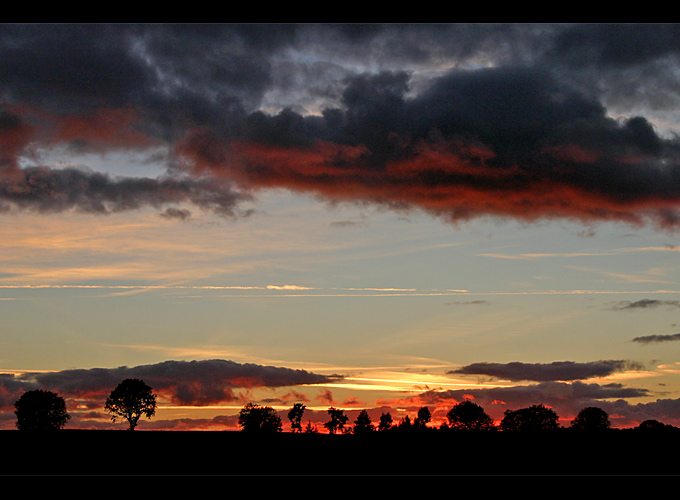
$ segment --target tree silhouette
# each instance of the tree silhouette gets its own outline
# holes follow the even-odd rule
[[[367,411],[368,410],[363,409],[359,414],[357,418],[354,423],[354,434],[364,434],[376,430]]]
[[[58,430],[64,427],[67,422],[71,417],[67,412],[64,399],[53,392],[42,390],[33,390],[25,392],[14,404],[17,420],[16,425],[19,430],[41,431],[50,430]]]
[[[240,410],[238,423],[242,430],[246,432],[278,432],[282,431],[282,424],[281,419],[273,408],[269,407],[262,407],[251,403],[247,403],[244,408]]]
[[[640,423],[637,427],[637,429],[644,430],[664,430],[667,426],[661,422],[657,420],[653,419],[649,419]]]
[[[291,409],[288,414],[288,418],[291,422],[291,429],[295,432],[302,432],[301,422],[305,409],[305,405],[301,403],[295,403]]]
[[[448,424],[452,429],[471,430],[489,430],[494,428],[493,420],[486,413],[481,406],[471,401],[467,400],[453,406],[447,415]]]
[[[328,413],[330,416],[330,421],[324,423],[324,427],[328,429],[331,434],[334,434],[339,431],[344,431],[344,427],[348,419],[348,418],[341,409],[336,409],[332,407],[328,409]]]
[[[608,415],[605,411],[597,407],[586,407],[580,411],[576,417],[572,421],[569,428],[580,430],[605,430],[610,428],[610,423]]]
[[[413,424],[416,429],[424,429],[431,420],[431,413],[428,407],[423,407],[419,409],[419,410]]]
[[[387,413],[382,413],[380,419],[378,427],[378,430],[381,431],[389,430],[392,426],[392,424],[393,420],[391,415],[388,411]]]
[[[528,432],[554,430],[558,428],[558,415],[551,409],[540,404],[517,410],[506,410],[503,418],[501,422],[501,430],[506,431],[530,431]]]
[[[400,430],[404,431],[408,431],[412,430],[413,426],[411,422],[410,418],[407,414],[400,422],[397,427]]]
[[[111,419],[114,423],[119,416],[127,420],[129,424],[129,430],[133,431],[137,425],[140,417],[144,415],[149,419],[155,415],[156,406],[156,395],[152,393],[152,389],[141,380],[137,379],[126,379],[119,384],[110,394],[106,401],[105,410],[112,414]]]

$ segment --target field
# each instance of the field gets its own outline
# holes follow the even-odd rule
[[[374,433],[368,436],[282,433],[270,436],[254,436],[239,432],[85,431],[64,430],[47,433],[0,431],[3,447],[2,469],[4,475],[158,475],[167,476],[200,475],[240,476],[249,475],[612,475],[676,475],[677,467],[672,458],[680,441],[680,432],[614,430],[598,433],[557,431],[538,434],[439,432],[406,434],[402,433]]]

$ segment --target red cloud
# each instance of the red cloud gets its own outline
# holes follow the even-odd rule
[[[101,108],[82,115],[72,115],[55,118],[56,128],[51,141],[58,143],[76,140],[91,144],[103,144],[109,147],[138,147],[151,145],[152,141],[144,134],[134,128],[138,118],[135,112],[131,109]]]
[[[543,218],[564,218],[582,221],[621,221],[631,224],[641,224],[651,217],[660,225],[673,226],[677,221],[675,210],[680,199],[676,194],[639,194],[608,192],[600,186],[580,181],[573,171],[587,160],[595,160],[599,155],[574,146],[543,151],[540,161],[550,166],[541,171],[515,163],[509,164],[495,163],[494,151],[479,144],[460,142],[419,144],[379,167],[370,164],[371,156],[366,148],[319,141],[310,146],[291,146],[260,144],[245,142],[221,143],[202,133],[196,133],[179,146],[178,151],[194,172],[225,176],[247,189],[282,188],[308,193],[337,201],[369,201],[399,207],[415,207],[454,221],[489,215],[533,221]],[[630,163],[619,158],[619,164]]]

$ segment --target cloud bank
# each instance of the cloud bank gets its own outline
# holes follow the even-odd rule
[[[102,402],[119,383],[128,378],[142,379],[164,400],[173,404],[195,406],[241,401],[238,391],[256,388],[271,388],[326,383],[338,378],[288,368],[238,363],[229,360],[215,359],[196,361],[166,361],[161,363],[131,367],[79,369],[45,373],[28,373],[20,376],[4,375],[1,401],[3,409],[9,409],[24,391],[39,388],[56,392],[64,397],[89,401],[93,408],[102,408]]]
[[[675,228],[679,225],[680,177],[677,137],[659,127],[680,96],[675,80],[680,36],[676,25],[124,25],[20,25],[0,26],[0,209],[46,212],[77,210],[98,213],[153,207],[181,220],[191,216],[179,203],[227,216],[242,215],[240,207],[261,189],[283,188],[328,200],[377,204],[400,209],[418,209],[452,222],[484,217],[507,217],[530,221],[554,217],[585,222],[612,221]],[[162,178],[118,177],[103,173],[41,164],[41,152],[57,147],[76,152],[166,151]]]
[[[642,370],[644,366],[639,363],[625,360],[600,360],[600,361],[581,363],[569,361],[561,361],[549,363],[525,363],[521,362],[499,363],[491,363],[485,362],[469,364],[458,369],[447,372],[451,374],[488,376],[500,379],[515,381],[535,381],[539,382],[558,381],[568,381],[583,380],[598,377],[605,377],[620,372],[631,370]]]

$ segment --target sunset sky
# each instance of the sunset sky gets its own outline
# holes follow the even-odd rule
[[[613,427],[632,427],[649,418],[680,426],[680,25],[530,24],[360,25],[0,24],[0,429],[15,429],[14,403],[24,391],[41,388],[61,394],[72,417],[67,428],[125,428],[104,413],[104,399],[124,378],[142,378],[159,396],[159,410],[152,420],[141,419],[139,429],[235,429],[238,411],[247,401],[287,411],[297,401],[307,406],[303,422],[325,423],[329,406],[345,409],[352,418],[366,408],[375,421],[388,410],[396,421],[428,405],[435,426],[455,403],[471,398],[499,422],[504,412],[542,403],[553,408],[566,426],[581,408],[598,405],[609,413]]]

